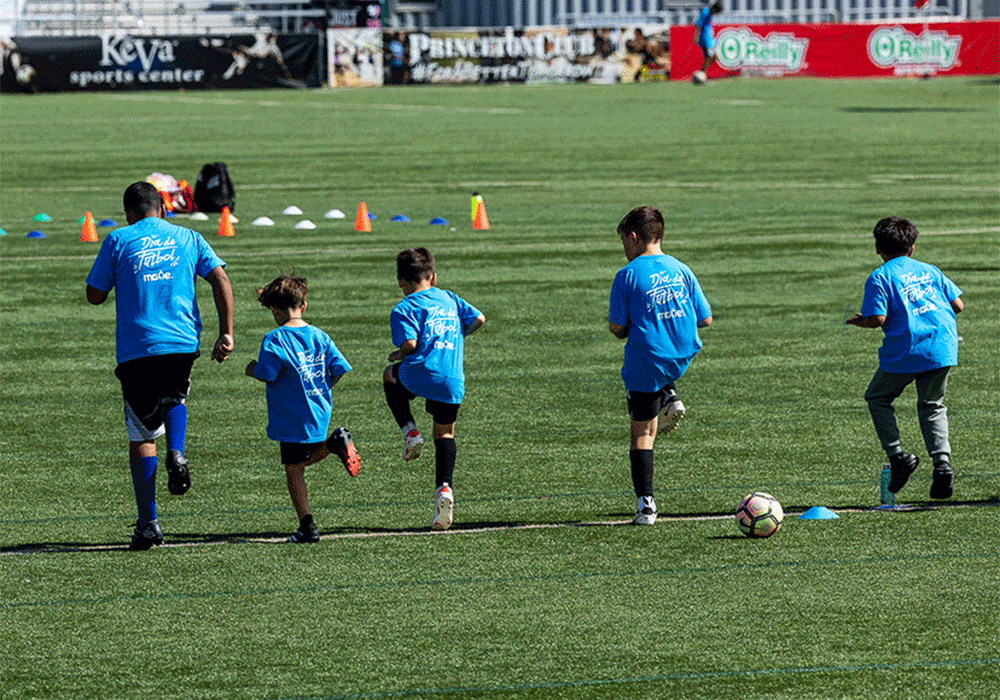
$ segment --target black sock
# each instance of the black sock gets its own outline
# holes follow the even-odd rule
[[[434,440],[435,449],[436,471],[436,487],[439,487],[446,483],[453,486],[453,475],[456,459],[457,448],[456,443],[454,438],[439,438]]]
[[[637,497],[648,496],[653,496],[653,470],[654,462],[652,449],[644,450],[635,449],[629,452],[631,467],[631,472],[635,493]]]
[[[313,522],[313,517],[311,514],[307,514],[300,519],[299,531],[305,532]]]
[[[411,422],[415,422],[410,407],[410,402],[409,393],[400,383],[383,382],[384,392],[387,404],[391,412],[399,427],[401,428]]]

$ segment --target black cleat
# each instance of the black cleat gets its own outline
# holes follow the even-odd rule
[[[137,523],[129,545],[127,550],[134,551],[144,551],[164,543],[163,533],[158,521],[154,519],[142,526]]]
[[[919,463],[919,458],[913,454],[904,452],[889,456],[891,476],[887,489],[890,493],[896,493],[905,486],[910,476],[915,470]]]
[[[166,458],[166,465],[168,476],[168,489],[171,494],[176,495],[183,495],[189,490],[191,483],[189,468],[189,463],[179,450],[168,450]]]
[[[942,461],[935,465],[933,472],[930,493],[931,499],[945,499],[950,498],[953,494],[953,472],[948,461]]]
[[[298,531],[288,538],[287,542],[292,543],[314,543],[320,541],[320,535],[317,527],[314,522],[310,522],[308,526],[304,527],[300,526]]]

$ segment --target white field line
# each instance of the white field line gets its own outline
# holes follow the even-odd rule
[[[129,101],[144,101],[199,104],[218,106],[254,106],[268,108],[288,109],[302,107],[321,109],[382,109],[391,111],[420,113],[505,114],[515,115],[524,113],[520,108],[456,107],[437,105],[420,105],[378,102],[353,103],[339,102],[333,99],[329,101],[284,102],[273,100],[240,100],[229,98],[206,98],[191,96],[136,95],[116,95],[108,98]]]
[[[451,536],[548,529],[560,529],[590,527],[615,527],[632,525],[631,519],[551,523],[531,523],[464,528],[460,526],[444,531],[425,529],[327,534],[321,536],[321,540],[326,541],[396,537],[431,536]],[[935,510],[944,507],[953,508],[957,507],[996,506],[985,502],[918,506],[901,505],[890,507],[850,508],[830,509],[838,514],[900,512]],[[71,552],[123,551],[127,545],[123,544],[111,544],[41,547],[34,549],[2,552],[3,555]],[[244,543],[267,544],[286,543],[287,537],[273,538],[240,538],[233,541],[215,540],[200,542],[166,543],[160,547],[194,547]],[[711,514],[707,515],[673,516],[660,516],[657,521],[674,523],[727,520],[734,518],[733,514]]]

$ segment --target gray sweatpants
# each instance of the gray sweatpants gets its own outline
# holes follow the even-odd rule
[[[890,373],[877,369],[865,393],[865,397],[876,432],[884,450],[888,456],[902,452],[902,448],[893,402],[911,382],[916,385],[918,418],[927,451],[934,463],[950,457],[949,430],[946,407],[943,402],[950,366],[919,373]]]

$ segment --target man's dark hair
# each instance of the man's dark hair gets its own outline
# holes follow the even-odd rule
[[[418,283],[423,280],[429,280],[435,273],[435,261],[431,252],[426,247],[414,247],[400,252],[396,258],[397,278],[409,282]]]
[[[663,217],[660,211],[650,206],[642,206],[632,210],[622,219],[618,226],[619,235],[633,231],[639,239],[647,243],[662,241],[665,226]]]
[[[877,246],[881,252],[889,256],[907,255],[914,244],[919,234],[917,229],[908,219],[894,216],[882,219],[875,226],[873,233]]]
[[[263,307],[282,309],[296,309],[302,307],[306,300],[307,294],[307,280],[301,277],[297,277],[293,274],[283,274],[262,288],[257,290],[258,300]]]
[[[154,185],[148,182],[142,181],[131,184],[125,191],[123,197],[123,211],[137,215],[141,218],[148,216],[158,216],[162,205],[162,197]]]

